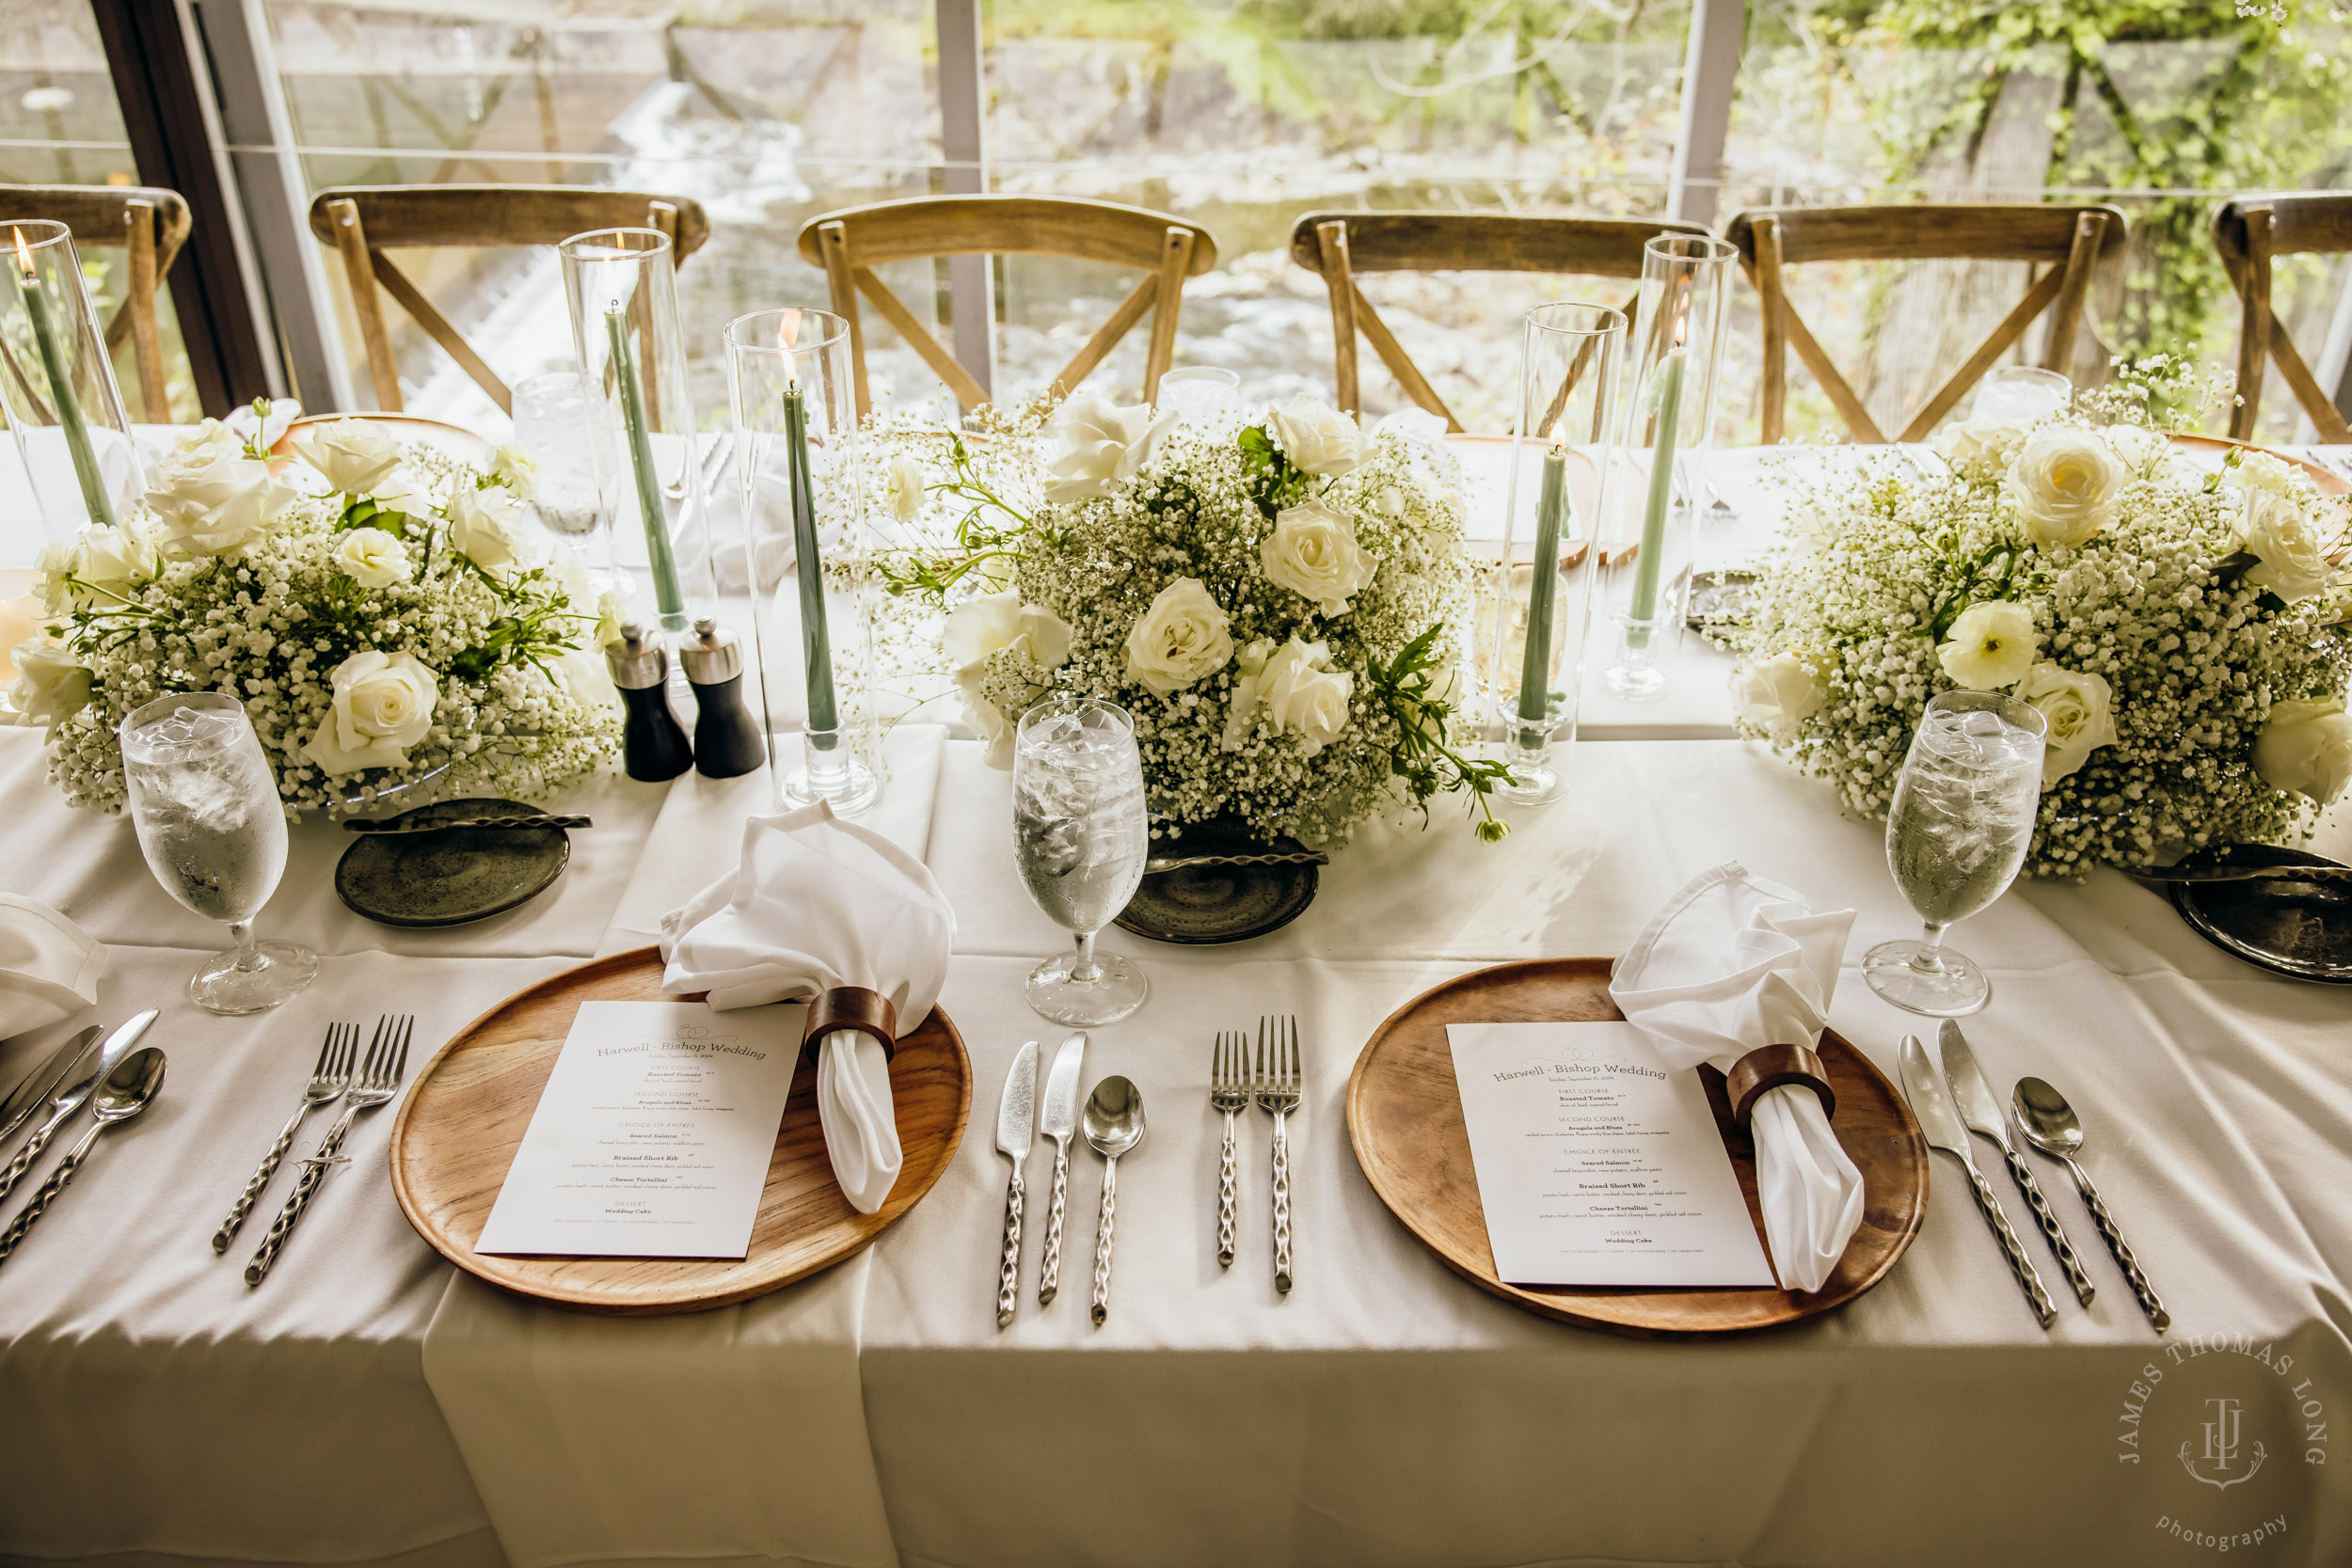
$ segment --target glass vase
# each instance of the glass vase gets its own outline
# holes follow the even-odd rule
[[[6,556],[31,561],[42,543],[71,541],[85,526],[110,527],[145,490],[143,472],[100,322],[68,227],[51,220],[0,219],[8,297],[0,302],[0,401],[37,502],[41,538],[10,540]]]
[[[863,473],[848,322],[829,311],[787,307],[737,317],[724,330],[742,521],[738,547],[754,606],[752,641],[760,687],[751,696],[769,734],[777,798],[783,805],[804,805],[821,798],[844,814],[863,810],[880,798],[879,729],[871,688],[874,626],[879,598],[865,518],[868,476]],[[781,732],[793,716],[802,721],[797,756]]]
[[[642,576],[631,595],[630,610],[673,635],[683,632],[694,618],[719,614],[714,556],[708,533],[697,430],[678,309],[672,242],[657,230],[623,228],[584,232],[562,242],[559,250],[580,366],[596,389],[605,428],[619,434],[616,441],[587,437],[599,467],[598,486],[615,498],[612,527],[617,564]]]
[[[1580,303],[1551,303],[1530,309],[1524,320],[1518,417],[1500,555],[1486,565],[1478,640],[1491,721],[1499,730],[1512,780],[1501,793],[1520,804],[1556,800],[1563,784],[1551,752],[1556,738],[1574,738],[1603,522],[1609,517],[1622,463],[1614,457],[1626,318],[1614,309]]]
[[[1607,689],[1622,699],[1647,700],[1661,696],[1668,681],[1657,663],[1661,646],[1679,627],[1694,551],[1695,499],[1703,493],[1728,313],[1735,246],[1711,237],[1662,233],[1646,244],[1632,343],[1624,447],[1644,487],[1639,507],[1621,521],[1617,535],[1626,547],[1613,551],[1607,596],[1616,652],[1602,676]]]

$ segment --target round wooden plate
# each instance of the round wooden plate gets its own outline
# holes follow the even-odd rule
[[[1840,1307],[1882,1279],[1914,1239],[1925,1215],[1929,1153],[1918,1126],[1894,1085],[1864,1056],[1833,1032],[1824,1031],[1819,1049],[1837,1098],[1833,1128],[1865,1180],[1865,1217],[1830,1279],[1815,1293],[1750,1289],[1542,1288],[1506,1284],[1496,1275],[1445,1031],[1454,1022],[1605,1021],[1622,1018],[1607,993],[1610,959],[1565,958],[1501,965],[1454,978],[1406,1003],[1374,1033],[1351,1073],[1346,1114],[1353,1148],[1368,1180],[1391,1212],[1449,1267],[1486,1291],[1528,1310],[1571,1323],[1643,1338],[1693,1337],[1775,1327]],[[1709,1074],[1709,1096],[1760,1241],[1763,1235],[1751,1148],[1730,1122],[1719,1074]]]
[[[457,1266],[495,1285],[566,1307],[615,1315],[652,1315],[699,1310],[736,1303],[779,1289],[853,1255],[921,1199],[948,1166],[968,1121],[973,1081],[966,1050],[949,1018],[936,1006],[921,1028],[898,1042],[890,1078],[904,1161],[900,1176],[879,1212],[866,1216],[853,1210],[834,1178],[816,1105],[814,1055],[804,1057],[796,1070],[745,1259],[495,1258],[473,1250],[580,1004],[588,1000],[664,1001],[660,952],[648,947],[595,960],[549,978],[501,1003],[458,1033],[421,1071],[395,1118],[390,1152],[393,1190],[409,1221],[428,1243]]]

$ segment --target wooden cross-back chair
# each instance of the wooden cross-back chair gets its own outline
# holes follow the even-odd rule
[[[154,296],[190,231],[191,220],[185,201],[176,191],[156,187],[57,185],[0,185],[0,214],[60,222],[70,230],[77,247],[122,245],[129,256],[123,300],[104,328],[108,352],[118,351],[126,338],[132,342],[146,420],[154,423],[169,423],[168,395]]]
[[[953,392],[965,412],[991,400],[986,390],[879,278],[873,268],[896,261],[974,254],[1039,254],[1093,261],[1146,274],[1052,383],[1067,394],[1093,371],[1147,311],[1153,316],[1143,379],[1146,402],[1155,402],[1159,380],[1171,362],[1184,278],[1209,271],[1217,257],[1215,238],[1206,228],[1146,209],[1083,199],[1000,195],[898,199],[819,214],[803,227],[797,239],[801,256],[826,272],[833,309],[848,321],[859,416],[871,412],[864,334],[858,303],[861,293]]]
[[[2241,329],[2230,436],[2243,440],[2252,437],[2268,361],[2273,359],[2324,443],[2352,443],[2352,429],[2296,348],[2272,305],[2272,259],[2280,255],[2352,251],[2352,194],[2328,192],[2250,195],[2233,198],[2216,212],[2212,225],[2215,243],[2241,303]]]
[[[1464,428],[1404,349],[1355,280],[1358,274],[1397,271],[1461,271],[1574,274],[1639,280],[1645,244],[1661,233],[1712,236],[1706,226],[1673,220],[1564,217],[1425,212],[1318,212],[1303,215],[1294,227],[1290,249],[1295,262],[1323,277],[1332,310],[1338,406],[1353,416],[1360,411],[1357,335],[1360,332],[1417,405],[1446,420],[1451,432]],[[1635,300],[1629,293],[1621,307],[1630,319]]]
[[[1788,300],[1783,269],[1792,265],[1831,261],[1952,260],[2015,261],[2045,268],[2009,314],[1903,426],[1895,440],[1922,440],[2043,311],[2052,311],[2043,364],[2061,372],[2069,366],[2096,262],[2121,251],[2128,234],[2123,212],[2108,205],[1957,204],[1784,208],[1743,212],[1724,230],[1762,303],[1762,440],[1771,445],[1782,437],[1787,396],[1787,351],[1792,347],[1829,397],[1854,440],[1878,444],[1889,440]]]
[[[680,264],[707,240],[708,223],[700,203],[685,197],[568,186],[444,184],[329,188],[314,197],[309,216],[313,234],[335,248],[342,261],[379,409],[391,413],[404,407],[389,336],[376,290],[377,283],[505,411],[511,412],[510,390],[447,319],[385,253],[389,248],[552,245],[580,233],[609,228],[652,228],[668,235]]]

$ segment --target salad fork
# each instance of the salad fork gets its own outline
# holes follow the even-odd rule
[[[224,1254],[283,1160],[310,1112],[339,1101],[348,1089],[358,1048],[357,1024],[329,1024],[316,1065],[299,1104],[214,1237],[211,1245],[215,1254]]]
[[[247,1287],[258,1286],[266,1275],[297,1222],[333,1165],[350,1162],[339,1152],[358,1113],[386,1103],[396,1096],[404,1076],[408,1045],[413,1029],[413,1015],[383,1015],[352,1087],[345,1098],[343,1111],[311,1157],[304,1161],[300,1180],[243,1274]]]
[[[1217,1228],[1217,1257],[1221,1266],[1231,1267],[1235,1252],[1236,1172],[1236,1114],[1247,1110],[1253,1101],[1253,1086],[1248,1061],[1248,1044],[1246,1032],[1219,1032],[1215,1038],[1210,1104],[1223,1115],[1224,1125],[1220,1157]]]
[[[1272,1148],[1273,1183],[1273,1243],[1276,1289],[1286,1294],[1293,1285],[1287,1117],[1300,1103],[1301,1071],[1295,1016],[1261,1016],[1254,1088],[1255,1102],[1274,1118]]]

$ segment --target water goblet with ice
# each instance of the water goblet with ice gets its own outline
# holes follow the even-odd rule
[[[1957,690],[1939,693],[1928,704],[1906,756],[1887,821],[1887,855],[1897,884],[1925,922],[1924,940],[1883,942],[1864,955],[1862,973],[1875,993],[1900,1008],[1931,1016],[1956,1017],[1980,1009],[1990,998],[1991,983],[1978,964],[1941,944],[1946,927],[1991,905],[2014,880],[2031,843],[2039,806],[2047,724],[2037,708],[1997,692]]]
[[[1141,969],[1120,956],[1095,954],[1094,935],[1125,907],[1139,884],[1149,849],[1149,830],[1139,756],[1130,715],[1115,705],[1092,698],[1057,698],[1028,709],[1019,722],[1012,764],[1016,858],[1028,893],[1052,920],[1077,934],[1074,952],[1050,958],[1030,973],[1025,987],[1031,1007],[1049,1020],[1073,1026],[1103,1025],[1132,1014],[1148,996],[1148,979]]]
[[[215,1014],[239,1015],[267,1010],[302,990],[316,974],[318,955],[296,942],[255,941],[249,924],[278,887],[287,857],[287,824],[276,780],[241,703],[222,693],[188,693],[160,697],[127,715],[118,731],[131,813],[146,863],[168,895],[199,915],[229,925],[235,947],[208,958],[188,983],[190,998]]]

